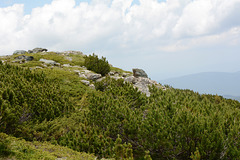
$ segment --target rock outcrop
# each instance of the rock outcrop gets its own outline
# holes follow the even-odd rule
[[[32,56],[28,56],[22,55],[17,57],[14,59],[21,60],[31,61],[35,58]]]
[[[28,51],[22,50],[17,50],[13,52],[13,55],[24,54]]]
[[[149,86],[155,85],[156,87],[164,89],[162,86],[155,81],[154,81],[150,79],[146,77],[148,77],[144,70],[140,69],[133,69],[133,70],[135,74],[134,76],[129,76],[129,74],[128,73],[124,73],[112,72],[114,71],[109,72],[109,76],[115,80],[122,79],[126,82],[130,83],[141,92],[145,94],[148,98],[151,94],[149,90]],[[97,79],[97,82],[99,82],[105,79],[105,77],[104,77]]]
[[[45,48],[35,48],[32,50],[28,50],[28,53],[34,53],[45,52],[49,51]]]
[[[130,83],[132,83],[134,87],[138,88],[138,90],[145,94],[149,97],[150,95],[149,86],[155,85],[156,86],[159,88],[161,88],[161,85],[157,83],[158,82],[148,79],[150,78],[138,77],[139,78],[132,76],[131,76],[124,78],[124,81]]]
[[[52,60],[40,59],[39,61],[43,62],[47,64],[53,65],[57,65],[57,63],[56,62]]]
[[[83,55],[83,53],[79,51],[65,51],[60,53],[63,53],[65,55],[71,55],[69,54],[78,55]]]
[[[132,69],[133,71],[133,76],[137,78],[140,77],[148,78],[148,76],[144,70],[135,68],[136,69]]]

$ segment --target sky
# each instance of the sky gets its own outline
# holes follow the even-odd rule
[[[90,54],[94,53],[107,58],[110,63],[117,67],[130,71],[134,68],[140,68],[145,70],[151,79],[159,80],[190,74],[202,72],[236,72],[240,70],[240,0],[0,0],[0,55],[10,55],[16,50],[26,50],[38,47],[46,48],[50,51],[59,51],[76,50],[81,51],[85,54]]]

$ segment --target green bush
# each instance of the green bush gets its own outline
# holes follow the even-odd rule
[[[105,57],[103,57],[100,59],[99,60],[98,56],[93,53],[93,55],[86,56],[84,57],[85,59],[85,64],[84,62],[85,68],[86,66],[88,70],[91,70],[102,75],[103,76],[109,73],[110,71],[110,66],[108,62]]]

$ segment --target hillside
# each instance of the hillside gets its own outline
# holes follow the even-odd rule
[[[184,76],[170,79],[162,80],[161,83],[168,84],[176,88],[186,89],[190,89],[200,93],[207,94],[216,94],[221,95],[227,98],[231,98],[238,99],[239,101],[240,95],[240,84],[239,86],[240,78],[240,72],[231,73],[219,72],[208,72],[204,73],[201,73],[189,75]]]
[[[190,159],[194,160],[205,159],[240,159],[240,102],[217,96],[197,93],[190,90],[183,90],[161,85],[154,81],[149,79],[146,73],[140,69],[133,69],[133,72],[125,71],[109,65],[106,59],[93,55],[86,56],[82,53],[74,51],[60,52],[48,52],[45,48],[26,52],[17,52],[13,55],[1,57],[0,72],[0,151],[2,159],[65,159],[79,159],[85,156],[89,159],[93,158],[102,159],[155,159],[176,159],[183,160]]]

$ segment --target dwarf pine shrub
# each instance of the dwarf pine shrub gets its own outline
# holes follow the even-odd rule
[[[85,59],[85,64],[84,62],[85,68],[86,66],[88,70],[91,70],[102,75],[103,76],[109,73],[110,71],[110,66],[108,62],[105,57],[103,57],[100,59],[99,60],[98,56],[93,53],[93,55],[86,56],[84,57]]]

